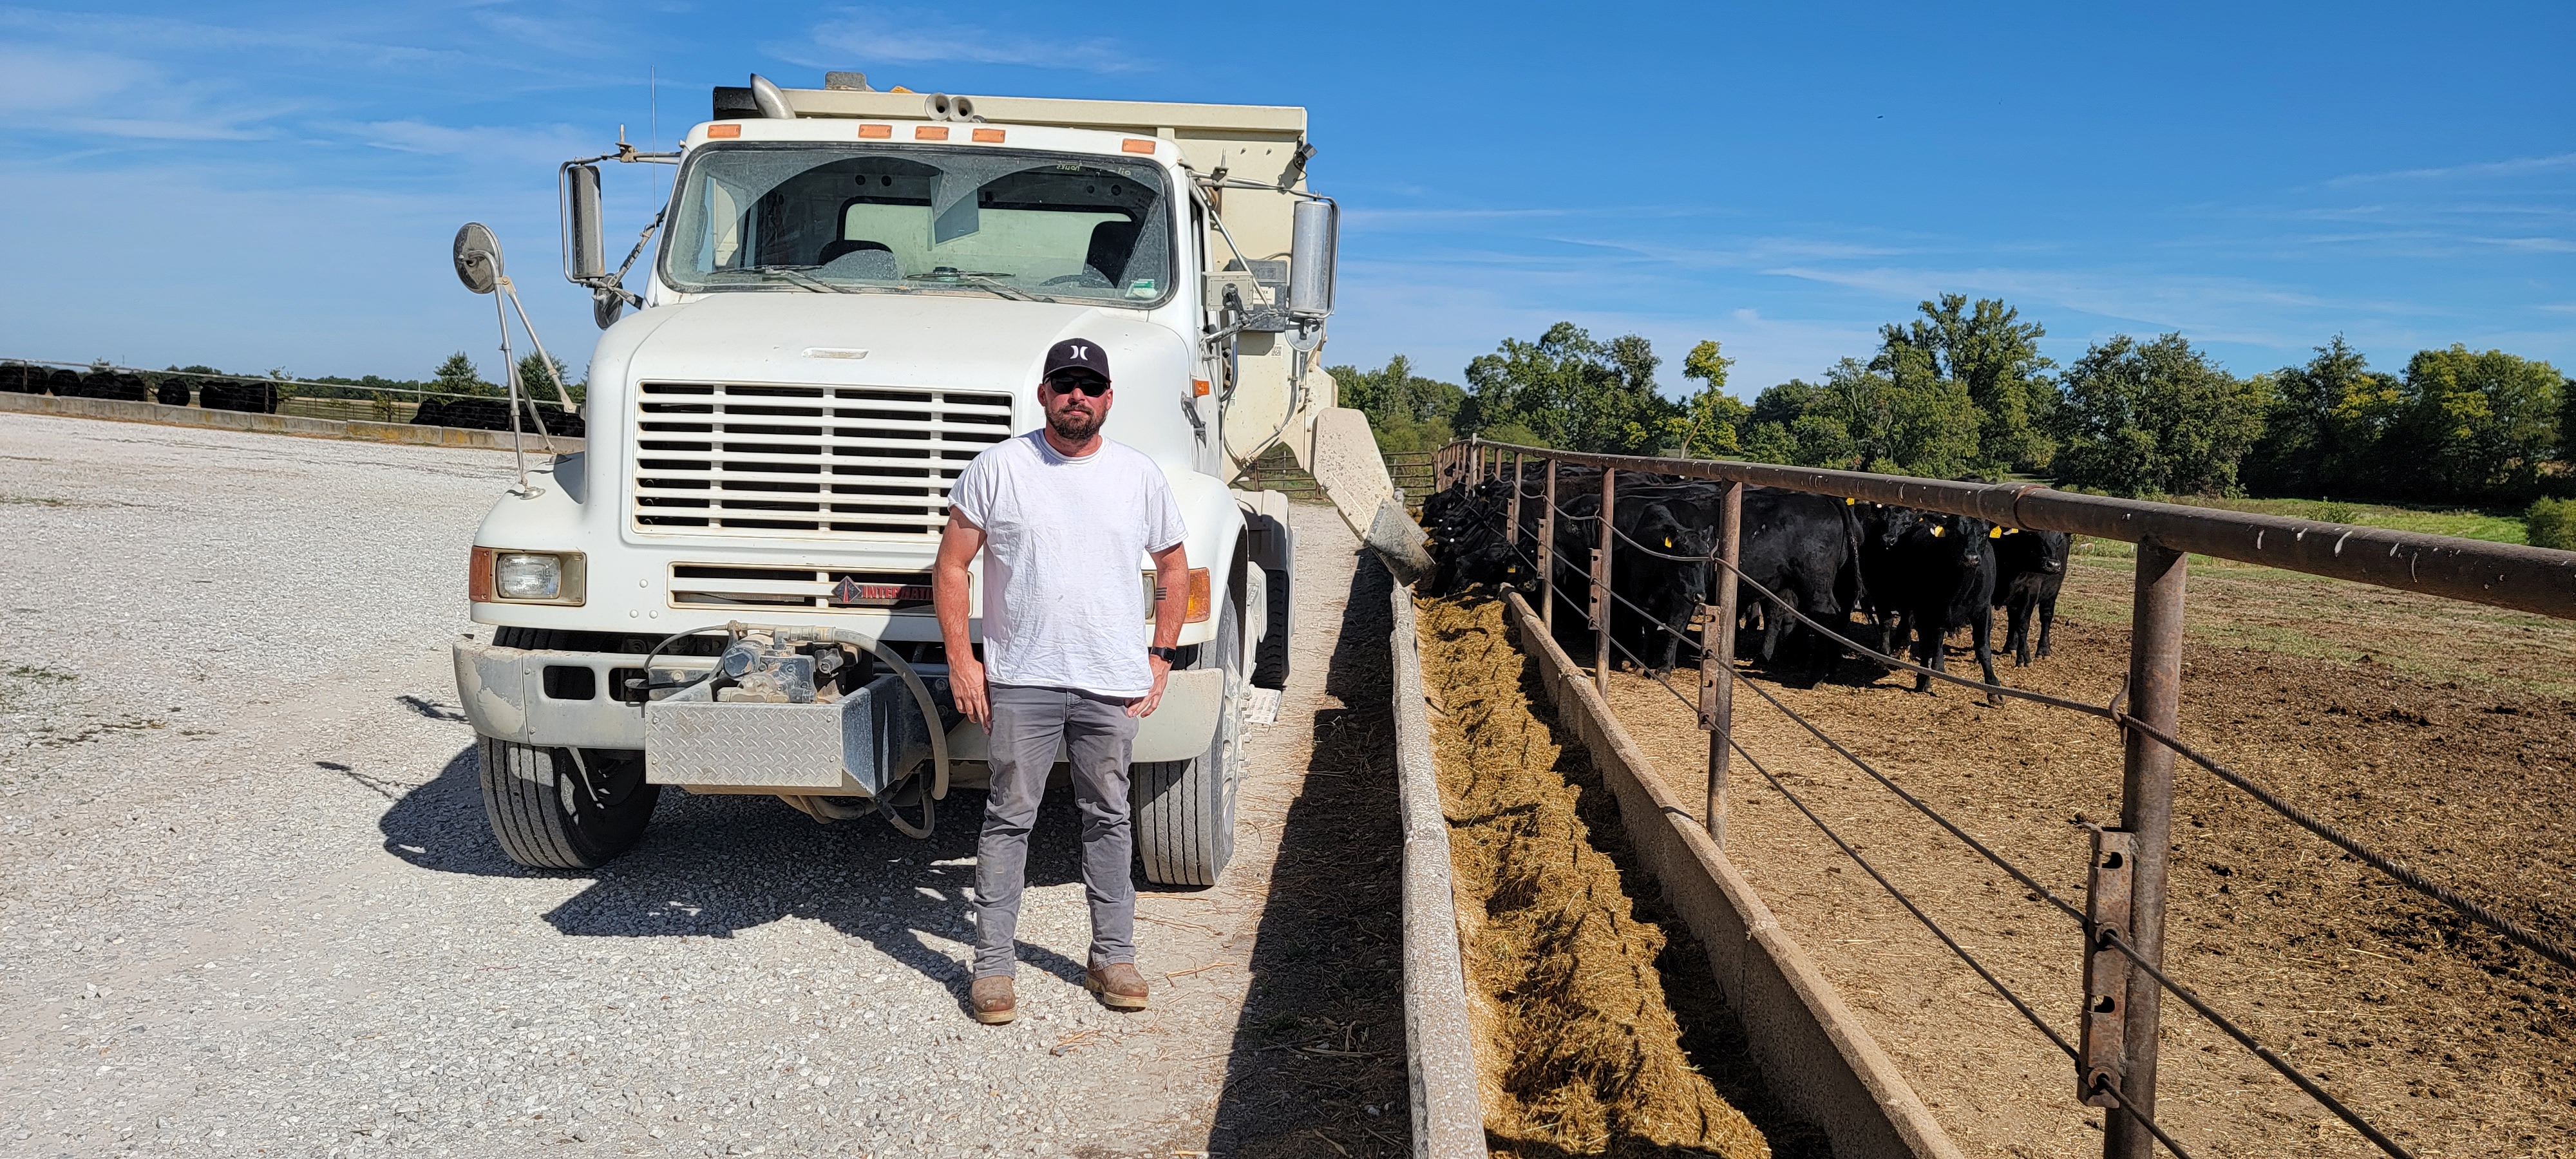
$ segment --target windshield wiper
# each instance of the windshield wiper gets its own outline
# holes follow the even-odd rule
[[[740,267],[736,272],[765,275],[785,280],[817,292],[834,293],[856,293],[860,291],[854,287],[841,286],[821,280],[792,267],[772,265]]]
[[[1058,299],[1050,296],[1038,295],[1008,285],[998,279],[1003,276],[995,273],[959,271],[945,266],[927,273],[908,275],[906,281],[929,281],[949,284],[970,285],[987,290],[1010,300],[1058,303]]]

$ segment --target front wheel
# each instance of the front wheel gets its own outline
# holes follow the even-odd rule
[[[1245,662],[1244,636],[1235,600],[1226,601],[1216,637],[1200,649],[1194,668],[1223,667],[1224,698],[1208,752],[1186,761],[1138,763],[1132,766],[1130,797],[1135,846],[1149,881],[1162,885],[1213,886],[1233,855],[1236,790],[1241,777]]]
[[[578,764],[573,750],[532,746],[483,736],[478,740],[483,797],[489,824],[504,854],[519,865],[543,869],[593,869],[605,864],[640,840],[662,788],[646,781],[643,754],[581,749]]]

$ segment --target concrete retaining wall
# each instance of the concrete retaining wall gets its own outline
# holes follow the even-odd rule
[[[1482,1159],[1487,1153],[1455,904],[1448,831],[1433,760],[1413,601],[1407,586],[1391,582],[1393,618],[1390,647],[1394,672],[1392,697],[1403,834],[1404,1003],[1415,1156],[1419,1159]],[[1371,554],[1361,566],[1378,569],[1384,565]]]
[[[1742,1022],[1754,1059],[1785,1109],[1818,1125],[1842,1159],[1919,1156],[1952,1159],[1962,1154],[1803,950],[1780,928],[1756,892],[1710,839],[1700,821],[1656,771],[1594,689],[1589,675],[1552,641],[1535,612],[1515,593],[1507,597],[1523,650],[1536,658],[1561,723],[1574,731],[1613,790],[1638,860],[1658,879],[1665,897],[1706,947],[1714,974]],[[1408,955],[1413,930],[1408,888]],[[1411,624],[1409,600],[1401,622]],[[1408,834],[1408,871],[1413,841]]]
[[[301,416],[227,411],[155,403],[0,392],[0,412],[34,413],[122,421],[274,433],[308,437],[419,444],[482,449],[510,450],[514,444],[511,433],[398,423],[324,419]],[[556,436],[552,443],[562,454],[584,450],[585,439]],[[528,451],[542,453],[546,444],[532,431],[525,440]]]

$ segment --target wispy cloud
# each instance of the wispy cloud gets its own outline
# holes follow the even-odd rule
[[[2576,152],[2440,167],[2421,168],[2346,175],[2324,182],[2330,187],[2385,181],[2448,180],[2505,177],[2576,168]]]
[[[417,120],[391,120],[370,122],[336,123],[325,126],[367,146],[400,152],[437,156],[470,156],[522,164],[549,164],[576,156],[599,153],[604,144],[593,134],[568,125],[530,126],[448,126]]]
[[[0,46],[0,114],[41,115],[45,127],[84,134],[133,139],[188,141],[250,140],[274,135],[265,123],[295,106],[287,101],[245,102],[230,99],[218,85],[174,78],[161,66],[125,57],[91,52]]]
[[[927,10],[856,8],[809,30],[806,43],[775,43],[762,46],[772,56],[809,67],[841,67],[892,64],[960,63],[1033,67],[1107,73],[1134,71],[1149,67],[1149,63],[1114,39],[1086,36],[1040,37],[954,21]],[[832,56],[814,52],[817,48],[831,50]]]
[[[122,14],[70,12],[0,7],[0,29],[48,35],[68,44],[113,44],[128,52],[154,48],[190,53],[217,53],[256,49],[283,50],[328,56],[347,63],[377,64],[434,62],[467,63],[488,59],[461,51],[346,36],[314,27],[314,21],[298,21],[295,29],[281,30]]]
[[[1765,270],[1767,274],[1839,286],[1888,297],[1927,299],[1943,291],[2000,295],[2033,305],[2061,308],[2143,328],[2180,331],[2197,341],[2217,341],[2269,346],[2295,346],[2301,335],[2286,328],[2313,314],[2382,314],[2409,310],[2401,304],[2327,300],[2316,295],[2248,279],[2144,274],[2108,270],[1984,268],[1942,270],[1897,268],[1841,269],[1810,266],[1786,266]]]

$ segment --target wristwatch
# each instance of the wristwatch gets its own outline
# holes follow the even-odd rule
[[[1150,657],[1163,659],[1168,664],[1176,664],[1179,652],[1177,648],[1171,647],[1158,647],[1150,646],[1147,650]]]

